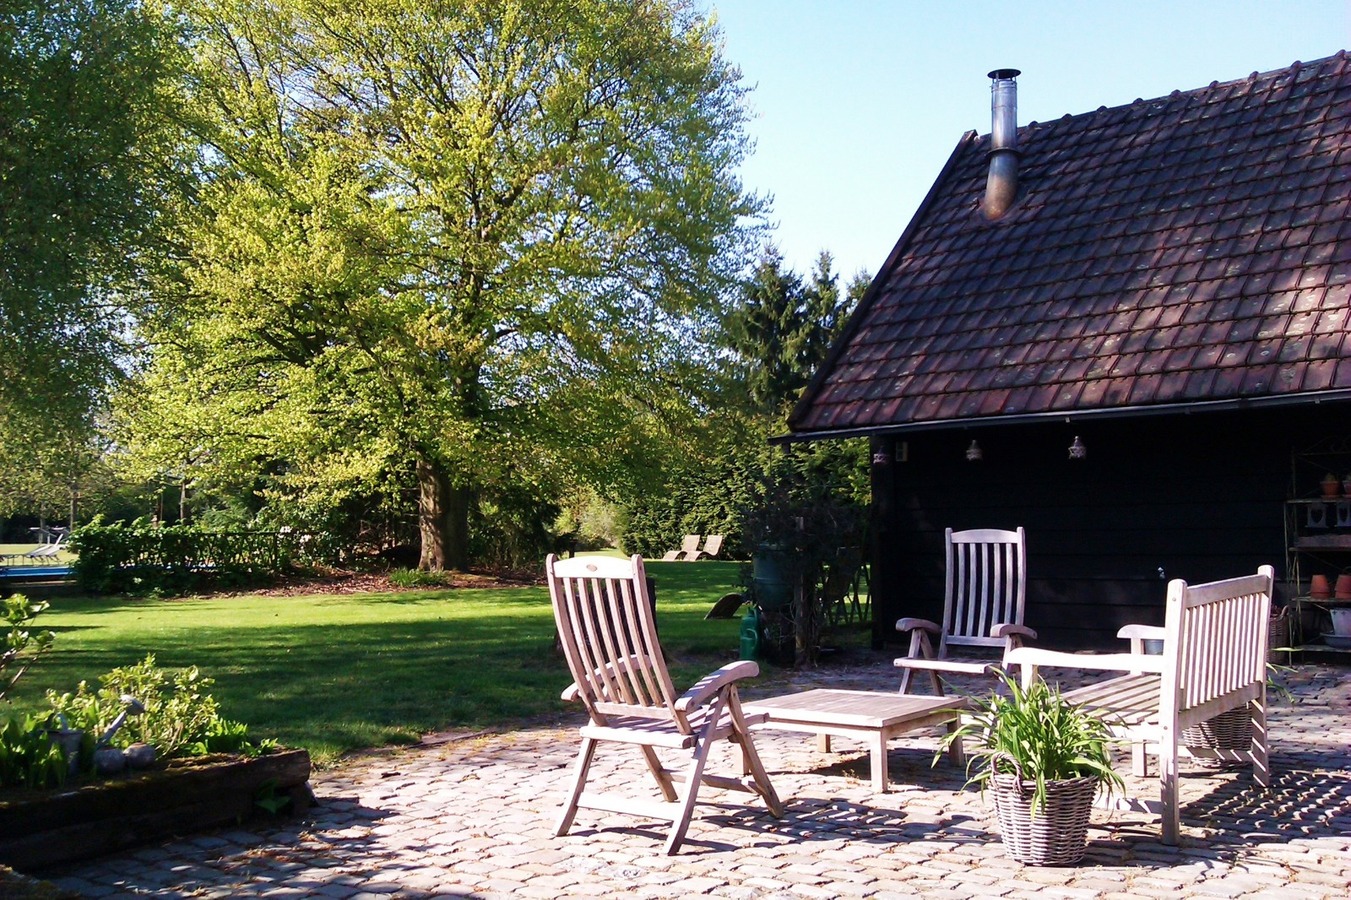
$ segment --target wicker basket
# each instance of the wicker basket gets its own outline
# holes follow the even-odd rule
[[[1228,750],[1246,750],[1250,748],[1253,734],[1250,708],[1246,705],[1221,714],[1199,724],[1183,729],[1181,744],[1190,747],[1204,747]],[[1244,766],[1242,762],[1214,758],[1200,757],[1192,761],[1207,769],[1222,769]]]
[[[1086,777],[1046,782],[1046,803],[1039,807],[1035,816],[1030,811],[1036,784],[1011,774],[995,774],[991,780],[999,826],[1006,850],[1013,859],[1032,865],[1070,865],[1079,861],[1085,853],[1087,842],[1087,828],[1093,799],[1098,786],[1098,778]]]

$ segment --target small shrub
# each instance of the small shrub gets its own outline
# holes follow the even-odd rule
[[[191,754],[200,747],[205,747],[208,736],[219,718],[217,702],[206,691],[213,682],[194,667],[170,672],[156,667],[154,655],[148,655],[143,661],[134,665],[115,669],[100,678],[100,687],[95,691],[82,681],[74,694],[58,694],[48,690],[47,698],[55,713],[64,715],[71,726],[100,738],[124,707],[121,697],[130,696],[140,701],[146,710],[143,714],[128,717],[110,743],[121,748],[140,741],[154,746],[162,759]]]
[[[0,786],[16,786],[32,788],[45,788],[63,785],[69,772],[67,758],[62,749],[50,740],[42,721],[35,716],[11,714],[0,719]]]
[[[390,572],[389,579],[391,584],[400,588],[447,587],[452,586],[453,573],[443,572],[425,572],[414,569],[401,569]]]
[[[0,700],[4,699],[7,693],[34,662],[51,646],[54,636],[50,630],[31,630],[31,622],[49,605],[44,602],[33,603],[22,595],[16,594],[4,600],[0,607],[0,624],[9,626],[3,643],[0,647]]]

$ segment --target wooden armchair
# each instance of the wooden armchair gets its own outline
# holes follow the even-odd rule
[[[545,565],[557,628],[574,682],[563,692],[563,699],[583,702],[591,720],[579,730],[582,741],[572,786],[555,834],[566,835],[580,807],[652,817],[673,823],[664,852],[675,854],[684,838],[701,784],[760,794],[773,816],[780,816],[783,809],[754,746],[749,726],[765,721],[766,715],[743,715],[735,682],[759,674],[754,661],[728,663],[679,696],[674,690],[657,637],[653,611],[648,601],[644,566],[640,555],[627,560],[591,556],[560,561],[551,554]],[[627,744],[639,750],[663,798],[658,801],[586,792],[587,775],[599,743]],[[710,746],[724,737],[740,745],[742,777],[727,777],[704,772]],[[679,753],[686,761],[682,772],[666,768],[656,753],[657,748]]]
[[[898,620],[896,630],[910,635],[908,655],[893,662],[903,670],[900,692],[909,693],[912,673],[926,670],[936,694],[944,694],[940,672],[979,674],[990,672],[1004,661],[990,658],[989,651],[998,650],[1005,654],[1026,639],[1036,639],[1036,632],[1022,625],[1025,605],[1026,557],[1024,528],[1015,531],[980,529],[955,532],[950,528],[945,531],[946,576],[944,612],[942,626],[929,620],[908,617]],[[985,658],[970,658],[967,654],[985,652]]]

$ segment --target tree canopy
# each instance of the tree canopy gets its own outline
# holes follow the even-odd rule
[[[687,0],[618,3],[605,0],[355,0],[190,0],[177,8],[191,25],[188,89],[196,138],[196,194],[179,212],[174,265],[158,282],[147,330],[154,364],[124,412],[133,437],[129,445],[147,463],[220,478],[268,476],[270,489],[332,500],[410,472],[418,484],[423,568],[465,565],[470,510],[480,493],[508,480],[516,486],[581,475],[596,483],[621,483],[642,467],[651,438],[688,417],[687,388],[709,379],[708,335],[754,235],[760,202],[744,192],[734,173],[747,150],[739,73],[721,57],[717,33]]]
[[[174,44],[164,21],[134,0],[1,0],[0,5],[0,486],[0,504],[26,497],[38,503],[86,468],[95,413],[126,360],[122,343],[130,321],[128,307],[153,233],[172,110],[167,87]]]

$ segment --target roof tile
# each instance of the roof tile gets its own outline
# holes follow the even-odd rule
[[[887,271],[881,272],[847,334],[793,417],[795,431],[902,425],[979,417],[1275,396],[1351,386],[1351,243],[1351,63],[1343,54],[1310,64],[1020,129],[1022,193],[1009,215],[989,223],[976,210],[984,189],[989,136],[963,142]]]

